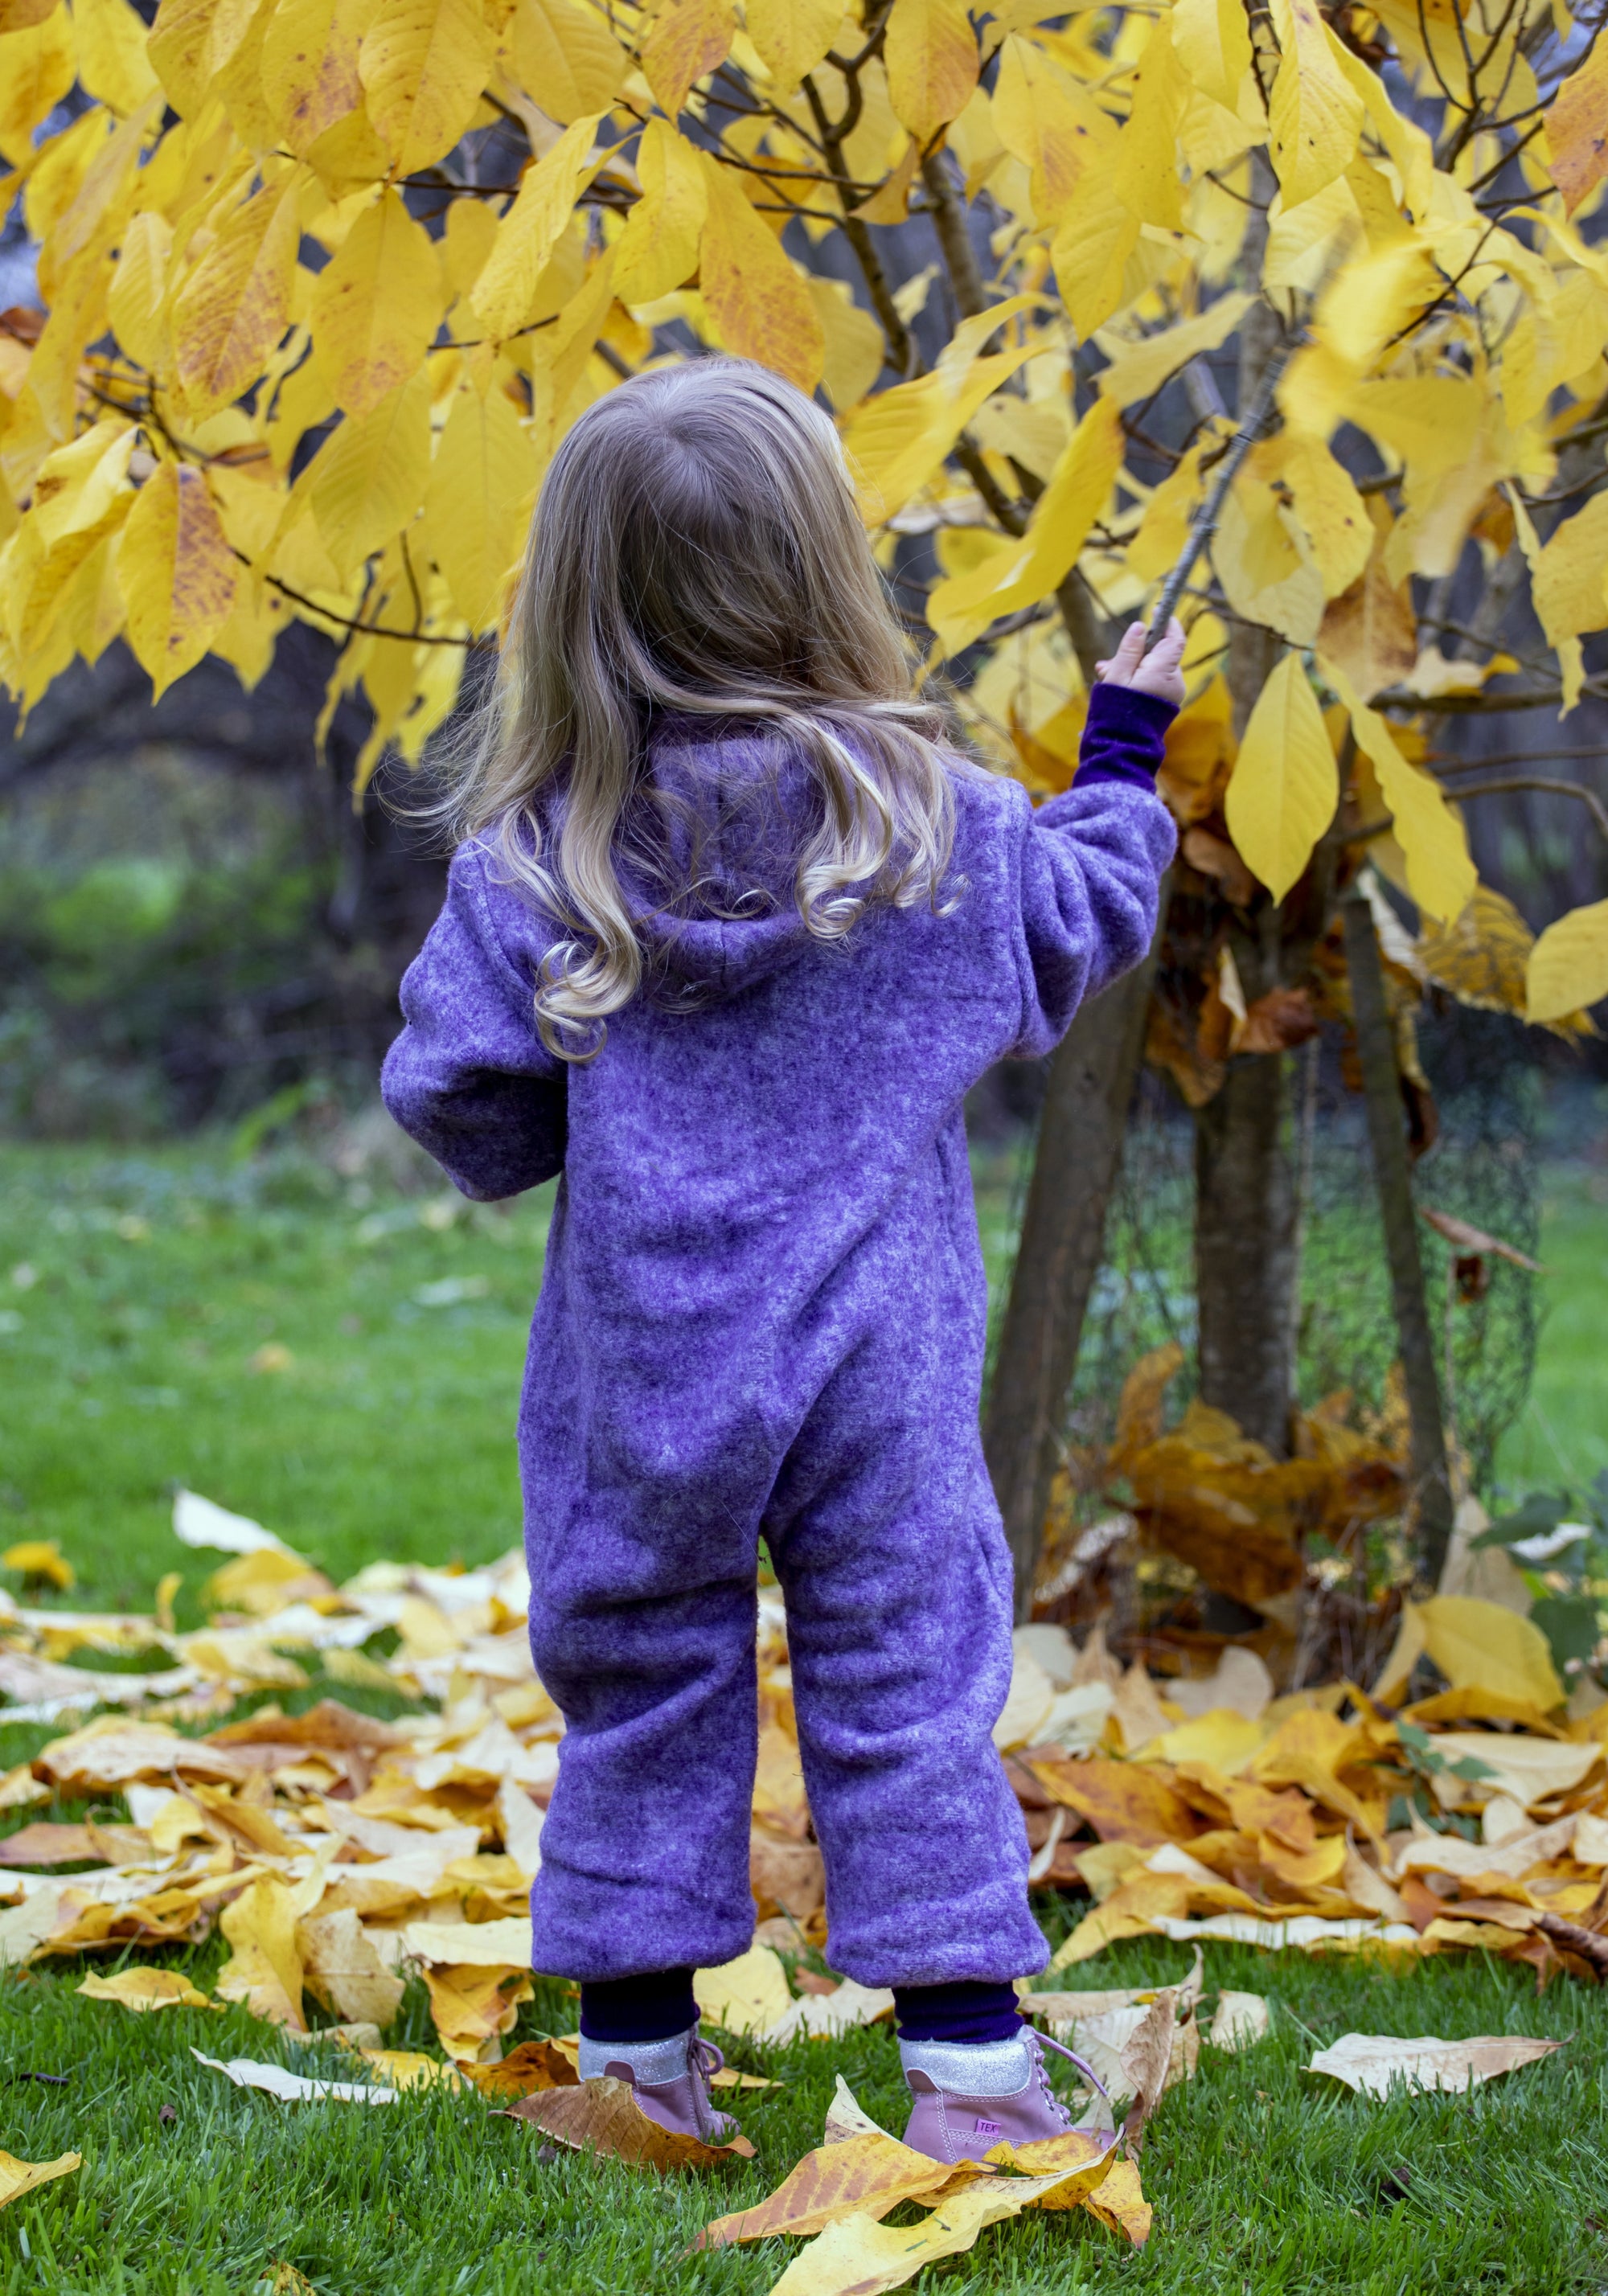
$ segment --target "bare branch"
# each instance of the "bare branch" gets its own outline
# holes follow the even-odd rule
[[[1489,795],[1530,790],[1573,798],[1586,806],[1604,839],[1608,841],[1608,809],[1596,792],[1582,783],[1561,778],[1530,775],[1505,775],[1471,786],[1464,785],[1448,790],[1446,793],[1456,802]]]
[[[943,152],[932,150],[923,158],[920,169],[931,205],[930,211],[956,306],[964,318],[978,316],[987,308],[987,294],[968,227],[965,208],[956,193]]]

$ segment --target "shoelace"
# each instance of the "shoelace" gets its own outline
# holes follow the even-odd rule
[[[1047,2035],[1030,2032],[1025,2036],[1033,2053],[1038,2077],[1043,2094],[1068,2128],[1073,2125],[1071,2112],[1053,2092],[1044,2055],[1046,2048],[1053,2050],[1075,2066],[1079,2073],[1109,2105],[1109,2093],[1087,2062],[1069,2047]]]
[[[689,2067],[701,2077],[706,2089],[713,2074],[725,2067],[723,2050],[695,2034],[689,2045]]]

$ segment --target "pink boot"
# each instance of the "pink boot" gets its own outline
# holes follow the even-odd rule
[[[583,2079],[605,2075],[630,2084],[642,2112],[665,2128],[713,2144],[724,2144],[740,2133],[737,2121],[712,2107],[708,2078],[725,2064],[720,2048],[701,2039],[696,2023],[687,2032],[652,2043],[613,2044],[582,2040],[579,2068]]]
[[[1106,2093],[1089,2067],[1064,2046],[1024,2027],[1020,2036],[989,2044],[900,2042],[901,2056],[914,2103],[903,2141],[907,2146],[941,2161],[982,2158],[1002,2141],[1021,2145],[1063,2134],[1074,2126],[1071,2114],[1053,2093],[1043,2053],[1046,2046],[1071,2062],[1101,2095]]]

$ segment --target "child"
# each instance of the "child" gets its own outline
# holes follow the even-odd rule
[[[536,1965],[581,1983],[581,2074],[620,2077],[663,2125],[718,2138],[734,2125],[711,2109],[691,1977],[750,1945],[749,1812],[756,1752],[756,1564],[762,1537],[785,1596],[800,1758],[826,1870],[831,1961],[867,1986],[894,1988],[915,2145],[948,2159],[1067,2127],[1010,1980],[1044,1967],[1047,1948],[1027,1905],[1024,1825],[990,1737],[1012,1672],[1012,1570],[978,1437],[986,1300],[961,1112],[964,1093],[997,1060],[1047,1054],[1079,1005],[1146,950],[1175,832],[1152,783],[1183,686],[1178,626],[1147,658],[1136,626],[1094,691],[1076,786],[1034,813],[1023,791],[947,748],[939,712],[917,701],[831,422],[789,384],[744,362],[709,359],[639,376],[595,403],[568,433],[546,475],[496,697],[475,744],[449,772],[457,849],[444,910],[402,987],[407,1026],[385,1062],[387,1105],[469,1196],[501,1200],[562,1173],[519,1415],[534,1665],[568,1722],[531,1903]]]

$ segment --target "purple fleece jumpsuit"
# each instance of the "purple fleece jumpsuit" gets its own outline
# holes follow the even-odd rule
[[[756,1546],[763,1535],[785,1595],[801,1762],[827,1874],[831,1962],[867,1986],[1004,1980],[1041,1969],[1047,1949],[1027,1904],[1025,1829],[990,1737],[1012,1671],[1012,1567],[980,1450],[978,1410],[987,1307],[962,1115],[964,1093],[999,1058],[1048,1052],[1084,997],[1132,965],[1148,946],[1175,831],[1152,785],[1171,706],[1127,689],[1096,688],[1077,785],[1035,813],[1019,784],[957,765],[951,911],[874,909],[839,947],[807,936],[775,854],[775,822],[809,804],[803,770],[751,736],[681,719],[651,745],[651,774],[702,826],[701,864],[731,898],[765,878],[777,898],[738,918],[701,915],[658,935],[659,989],[613,1015],[599,1057],[568,1068],[545,1050],[532,1019],[532,980],[554,933],[477,843],[455,856],[446,906],[401,988],[407,1025],[384,1065],[386,1104],[469,1196],[504,1199],[562,1172],[519,1416],[534,1665],[568,1720],[532,1904],[535,1965],[584,1981],[728,1961],[751,1941],[750,1807],[756,1750]]]

